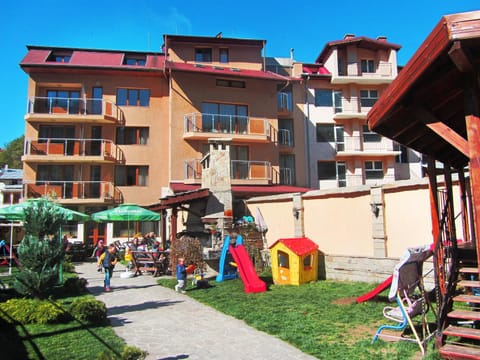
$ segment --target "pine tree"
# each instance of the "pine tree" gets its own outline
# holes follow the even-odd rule
[[[25,236],[18,248],[18,257],[21,265],[20,270],[15,279],[15,289],[20,293],[24,295],[39,298],[47,297],[52,288],[57,283],[59,267],[65,255],[64,249],[63,245],[58,236],[61,225],[64,220],[64,216],[59,212],[57,207],[51,202],[46,199],[42,199],[34,202],[24,209],[25,215],[24,225],[25,231]]]

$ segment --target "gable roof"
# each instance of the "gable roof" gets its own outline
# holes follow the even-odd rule
[[[310,239],[306,237],[299,237],[297,238],[287,238],[279,239],[275,242],[269,247],[271,249],[279,243],[283,244],[298,256],[302,256],[314,251],[318,250],[318,245]]]

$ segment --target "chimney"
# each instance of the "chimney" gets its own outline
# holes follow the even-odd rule
[[[378,41],[387,42],[387,37],[382,35],[383,36],[378,36],[377,39]]]
[[[293,61],[294,61],[294,48],[291,48],[290,51],[290,60]]]
[[[355,34],[347,33],[346,35],[345,33],[344,40],[348,40],[349,39],[355,38]]]

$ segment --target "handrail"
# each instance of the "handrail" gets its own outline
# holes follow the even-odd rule
[[[272,180],[272,167],[270,162],[264,161],[233,160],[231,161],[231,179],[252,180],[264,180],[262,179]],[[184,161],[184,173],[185,179],[201,179],[202,173],[201,159],[190,159]]]
[[[27,114],[42,114],[65,115],[80,115],[84,116],[95,115],[102,115],[116,119],[119,123],[123,124],[125,119],[121,108],[109,101],[101,99],[83,98],[44,97],[33,96],[28,98],[27,107]]]
[[[63,199],[111,199],[116,200],[117,196],[113,182],[107,181],[45,181],[23,180],[23,186],[24,198],[33,198],[47,195]]]
[[[270,130],[268,120],[264,118],[253,118],[248,116],[232,115],[219,114],[201,113],[190,113],[184,115],[184,133],[222,133],[229,134],[252,135],[270,136]]]

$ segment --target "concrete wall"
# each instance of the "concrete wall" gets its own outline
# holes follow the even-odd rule
[[[433,243],[428,184],[426,180],[399,182],[379,187],[380,199],[375,193],[375,189],[367,186],[338,190],[314,191],[301,195],[301,207],[294,203],[295,195],[291,194],[287,195],[256,198],[246,201],[251,214],[255,215],[258,206],[268,227],[266,239],[269,246],[282,237],[306,236],[318,244],[320,253],[324,259],[326,279],[357,280],[372,282],[383,281],[408,247],[427,245]],[[456,220],[457,238],[462,239],[460,215]],[[372,202],[378,203],[378,216],[372,212]],[[460,208],[458,202],[454,202],[455,214],[459,214]],[[458,199],[458,187],[454,186],[454,198]],[[298,228],[299,223],[304,231],[299,235]],[[298,210],[298,220],[294,215],[294,210]]]

